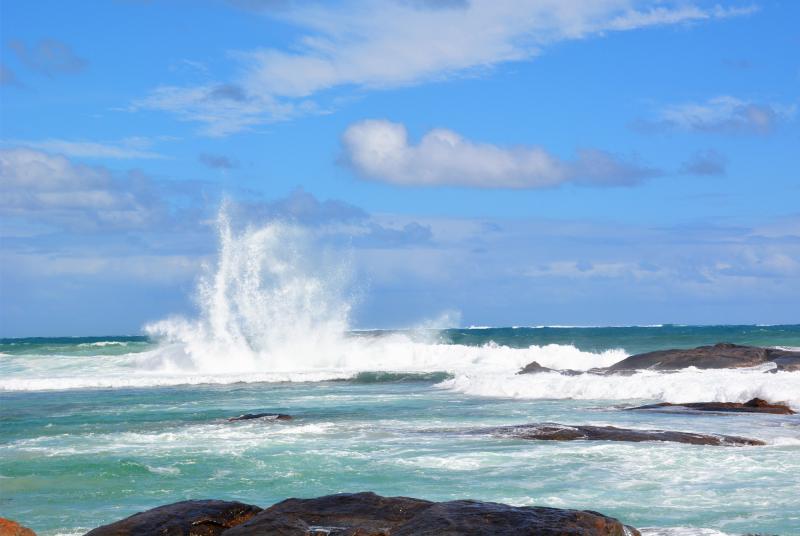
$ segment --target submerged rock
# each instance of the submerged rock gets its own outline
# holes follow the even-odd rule
[[[405,497],[383,497],[370,492],[331,495],[313,499],[289,499],[264,510],[247,522],[225,532],[226,536],[272,535],[277,536],[474,536],[517,536],[523,534],[550,536],[584,535],[589,536],[638,536],[639,532],[614,519],[595,512],[536,507],[515,507],[497,503],[462,500],[438,503]]]
[[[16,522],[5,518],[0,517],[0,536],[36,536],[35,532],[28,528],[23,526]]]
[[[274,420],[288,421],[293,419],[291,415],[276,413],[258,413],[254,414],[248,413],[249,414],[244,414],[237,417],[233,417],[228,419],[229,422],[257,419]]]
[[[238,502],[211,500],[190,500],[163,506],[139,513],[113,523],[99,527],[89,532],[85,536],[151,536],[155,535],[174,536],[216,536],[248,520],[261,511],[259,507]]]
[[[747,402],[743,403],[715,402],[687,403],[676,404],[670,403],[661,403],[629,408],[629,410],[656,410],[668,408],[675,408],[679,409],[683,408],[694,411],[719,412],[737,412],[758,413],[781,414],[793,414],[795,413],[791,408],[784,404],[772,404],[762,399],[754,398]]]
[[[703,369],[738,368],[750,367],[760,365],[783,358],[796,358],[800,360],[800,352],[793,352],[776,349],[737,345],[729,343],[721,343],[711,346],[703,346],[691,349],[673,349],[650,352],[631,356],[607,368],[610,372],[645,369],[662,370],[676,370],[691,367]]]
[[[530,424],[492,428],[475,431],[479,433],[489,433],[503,437],[530,440],[566,441],[579,440],[643,442],[650,441],[677,442],[698,445],[727,446],[763,445],[766,444],[759,440],[735,436],[703,434],[676,431],[629,429],[610,426],[600,426],[580,425],[576,426],[553,423],[536,423]]]

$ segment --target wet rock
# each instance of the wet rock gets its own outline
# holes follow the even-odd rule
[[[248,420],[258,419],[287,421],[293,419],[291,415],[276,413],[258,413],[254,414],[248,413],[249,414],[244,414],[237,417],[233,417],[228,419],[229,422]]]
[[[743,403],[712,402],[690,403],[672,404],[674,403],[661,403],[629,408],[629,410],[657,410],[671,408],[680,409],[684,409],[692,411],[721,412],[736,412],[757,413],[780,414],[792,414],[796,413],[788,406],[780,403],[773,404],[758,398],[754,398],[747,402]]]
[[[370,492],[331,495],[313,499],[289,499],[265,510],[250,520],[226,532],[224,536],[254,536],[258,535],[283,536],[436,536],[517,536],[523,534],[550,536],[582,535],[587,536],[638,536],[639,532],[614,519],[595,512],[536,507],[514,507],[496,503],[472,501],[454,501],[438,503],[405,497],[383,497]]]
[[[435,503],[428,501],[403,497],[383,497],[370,492],[350,494],[346,493],[325,496],[312,499],[288,499],[266,509],[246,523],[226,533],[226,536],[272,534],[279,536],[304,536],[325,530],[332,536],[356,535],[363,536],[382,535],[407,522],[418,513]]]
[[[462,500],[438,503],[425,510],[410,521],[392,532],[392,536],[516,536],[520,535],[557,536],[583,535],[624,536],[641,535],[636,529],[624,525],[615,518],[608,517],[596,512],[539,507],[516,507],[495,503]]]
[[[698,445],[729,446],[764,445],[763,441],[736,436],[716,435],[674,431],[630,429],[607,426],[595,426],[583,425],[575,426],[552,423],[536,423],[523,425],[499,427],[477,430],[476,433],[488,433],[503,437],[530,440],[567,441],[578,440],[643,442],[652,441],[677,442]]]
[[[800,371],[800,356],[784,356],[772,359],[777,364],[776,368],[769,371],[774,373],[783,371],[788,372],[795,372]]]
[[[691,367],[703,369],[738,368],[757,366],[782,358],[792,357],[800,359],[800,352],[793,352],[782,350],[749,346],[744,346],[727,343],[720,343],[712,346],[703,346],[691,349],[674,349],[657,351],[631,356],[607,368],[611,372],[630,370],[650,369],[657,370],[676,370]]]
[[[0,517],[0,536],[36,536],[35,532],[30,529],[25,527],[14,521]]]
[[[579,375],[583,372],[567,369],[554,369],[542,366],[537,362],[533,361],[521,369],[517,374],[532,374],[549,372],[553,372],[570,376]]]
[[[215,500],[195,500],[180,502],[148,510],[110,524],[99,527],[89,532],[86,536],[151,536],[155,535],[170,536],[218,536],[227,530],[248,520],[261,511],[259,507],[241,503]]]

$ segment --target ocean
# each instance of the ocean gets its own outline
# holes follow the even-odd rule
[[[754,397],[785,401],[800,410],[800,372],[769,374],[762,369],[639,373],[629,376],[515,375],[518,369],[533,360],[547,367],[581,369],[610,365],[628,355],[656,349],[689,347],[720,342],[800,348],[800,326],[662,326],[634,327],[536,327],[344,332],[336,342],[326,338],[327,355],[302,344],[295,356],[252,352],[247,356],[216,356],[152,336],[0,339],[0,515],[21,521],[44,536],[81,534],[91,528],[158,505],[191,498],[235,499],[264,506],[285,498],[364,490],[438,500],[470,498],[515,504],[589,509],[615,516],[651,535],[800,534],[800,420],[795,416],[626,412],[622,408],[655,401],[745,401]],[[609,425],[742,435],[767,441],[764,447],[712,447],[671,443],[537,442],[463,433],[477,428],[530,422]],[[227,421],[231,417],[256,411],[292,414],[293,421]]]
[[[274,224],[234,231],[222,212],[219,220],[220,249],[217,261],[198,279],[195,317],[172,316],[145,326],[142,336],[0,339],[0,515],[22,522],[43,536],[74,535],[143,510],[190,498],[234,499],[263,506],[288,498],[361,491],[438,500],[468,498],[513,504],[589,509],[615,516],[649,535],[800,534],[800,419],[795,415],[658,413],[622,411],[627,407],[653,402],[744,401],[758,397],[800,408],[800,372],[766,373],[773,365],[733,370],[640,371],[632,375],[516,374],[532,360],[549,368],[583,370],[608,366],[634,353],[723,342],[789,348],[800,348],[800,326],[517,327],[359,331],[350,328],[353,300],[345,256],[328,255],[296,227]],[[471,432],[481,428],[533,422],[602,425],[730,434],[764,440],[765,447],[720,447],[654,442],[527,441]],[[253,420],[230,422],[229,418],[260,411],[292,414],[292,421]]]

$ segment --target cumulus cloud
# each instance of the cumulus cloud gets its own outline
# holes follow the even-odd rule
[[[608,153],[595,149],[581,149],[574,160],[569,161],[561,159],[538,146],[502,147],[496,145],[471,141],[450,130],[440,128],[429,131],[415,144],[409,142],[408,134],[404,125],[384,120],[365,120],[349,126],[342,138],[346,160],[353,169],[366,178],[407,186],[438,186],[445,185],[486,188],[542,188],[556,186],[566,182],[600,186],[615,186],[632,185],[657,174],[655,170],[622,160]]]
[[[724,175],[726,171],[726,166],[727,162],[724,156],[717,152],[711,150],[697,152],[681,165],[681,172],[686,174],[699,175]]]
[[[207,134],[225,135],[263,123],[329,109],[318,101],[326,99],[325,92],[336,88],[376,89],[402,86],[478,73],[501,63],[529,60],[553,43],[596,36],[604,33],[746,15],[754,10],[748,7],[703,8],[684,1],[642,0],[476,0],[465,2],[449,0],[380,2],[354,0],[343,5],[327,3],[288,3],[278,10],[274,1],[237,0],[237,4],[260,10],[268,16],[300,28],[305,34],[289,49],[264,48],[233,53],[240,66],[238,77],[222,84],[190,87],[162,86],[134,104],[134,109],[154,109],[172,113],[181,119],[202,123]]]
[[[656,120],[646,120],[637,125],[646,130],[654,130],[677,129],[695,132],[728,133],[746,133],[765,134],[771,132],[779,122],[791,120],[795,116],[797,108],[795,104],[760,103],[744,100],[730,96],[719,96],[700,103],[687,103],[668,106],[661,110]]]
[[[19,40],[10,41],[9,46],[23,63],[31,69],[42,73],[50,77],[62,74],[73,74],[78,73],[85,69],[87,62],[76,55],[68,44],[54,39],[44,39],[30,46]]]
[[[38,223],[55,223],[68,228],[86,229],[133,228],[144,225],[159,217],[162,206],[155,196],[148,179],[140,174],[133,173],[123,179],[115,177],[107,168],[74,163],[65,157],[26,148],[0,149],[0,214]]]

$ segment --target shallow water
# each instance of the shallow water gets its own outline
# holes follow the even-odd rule
[[[321,381],[254,382],[271,371],[224,373],[192,368],[183,371],[153,365],[170,348],[146,339],[2,340],[0,363],[0,514],[23,522],[43,535],[75,534],[146,508],[189,498],[236,499],[264,506],[290,496],[307,497],[336,492],[369,490],[388,495],[407,495],[435,500],[471,498],[517,504],[591,509],[615,516],[649,534],[800,534],[800,418],[796,416],[626,412],[623,407],[680,397],[738,401],[767,393],[790,401],[800,399],[800,373],[765,374],[763,370],[647,373],[610,380],[601,377],[515,376],[518,367],[533,358],[549,366],[588,368],[649,349],[727,341],[800,347],[800,327],[661,327],[643,328],[557,328],[513,330],[453,330],[435,333],[367,333],[348,336],[362,364],[373,351],[376,371],[411,371],[404,374],[357,371],[351,366],[319,372],[310,367],[278,373],[302,380],[317,375]],[[463,433],[473,428],[529,422],[611,425],[740,435],[767,441],[764,447],[713,447],[666,443],[534,442]],[[289,422],[254,421],[228,422],[227,417],[262,411],[290,413],[295,419]],[[97,383],[92,389],[81,383],[88,378]],[[200,383],[203,378],[220,380],[218,384]],[[350,377],[338,382],[325,377]]]

